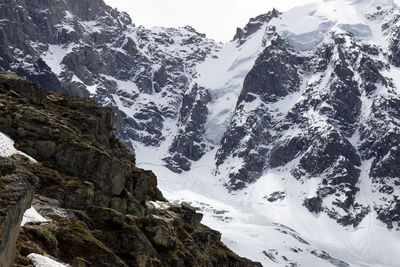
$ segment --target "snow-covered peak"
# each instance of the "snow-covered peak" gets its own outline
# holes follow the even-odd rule
[[[376,19],[383,17],[373,16],[375,14],[383,14],[384,11],[398,7],[393,0],[368,0],[364,1],[356,0],[321,0],[314,3],[293,8],[279,17],[272,20],[270,24],[276,26],[278,32],[296,48],[300,50],[308,50],[313,48],[325,40],[325,39],[331,31],[342,31],[349,32],[359,39],[374,40],[380,43],[384,40],[382,30]]]

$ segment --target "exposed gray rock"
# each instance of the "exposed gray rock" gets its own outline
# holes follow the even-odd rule
[[[136,27],[127,14],[119,12],[106,5],[102,0],[65,1],[48,0],[44,2],[20,0],[6,3],[0,12],[2,18],[8,18],[0,22],[0,46],[4,48],[0,52],[0,70],[13,71],[47,88],[72,95],[83,97],[93,96],[100,104],[112,107],[116,112],[116,134],[127,143],[129,148],[133,151],[132,141],[138,141],[146,145],[156,146],[166,138],[162,134],[165,118],[178,118],[183,97],[190,88],[189,84],[197,63],[202,61],[218,44],[188,26],[179,29],[165,28],[158,30],[148,30],[142,27]],[[154,99],[161,98],[167,99],[164,104],[138,99],[139,95],[147,95]],[[59,62],[49,64],[48,56],[59,58]],[[125,109],[134,109],[134,112],[126,113]],[[177,54],[177,47],[183,47]],[[89,92],[88,87],[93,88]]]
[[[38,195],[35,195],[35,196],[32,203],[32,207],[41,215],[45,218],[51,221],[52,220],[56,220],[71,219],[76,217],[67,209],[61,208],[61,204],[59,200],[55,199],[53,199]]]
[[[260,29],[265,23],[270,21],[272,19],[278,17],[281,13],[275,9],[273,9],[273,10],[265,14],[260,15],[254,18],[251,18],[247,25],[242,29],[241,28],[237,28],[236,33],[233,39],[234,40],[238,40],[239,44],[243,44],[247,38]]]
[[[299,69],[301,66],[302,60],[288,44],[278,35],[274,32],[274,28],[270,27],[268,37],[271,41],[271,45],[265,48],[256,61],[255,65],[245,78],[244,84],[236,106],[235,113],[231,122],[221,141],[221,146],[216,155],[217,166],[221,166],[229,156],[238,157],[244,159],[244,163],[236,173],[230,173],[228,187],[235,190],[244,188],[247,183],[251,183],[258,179],[266,166],[267,156],[269,149],[267,148],[273,140],[272,136],[269,130],[274,127],[274,123],[271,113],[266,112],[268,103],[273,103],[282,97],[299,90],[300,82],[300,76]],[[246,108],[251,105],[256,105],[256,108],[247,113]]]
[[[205,154],[207,146],[207,142],[204,138],[205,128],[207,120],[208,110],[207,105],[211,100],[211,95],[205,88],[199,87],[196,83],[183,97],[179,120],[180,127],[179,132],[174,139],[169,149],[171,156],[166,158],[169,169],[177,171],[184,170],[186,171],[190,169],[190,160],[197,161]]]

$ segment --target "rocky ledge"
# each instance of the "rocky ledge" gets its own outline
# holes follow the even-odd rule
[[[15,147],[36,159],[39,163],[34,163],[19,156],[14,156],[11,164],[18,174],[1,174],[0,189],[11,192],[13,202],[7,202],[7,198],[1,197],[1,220],[2,245],[0,255],[8,255],[8,262],[12,261],[12,253],[8,252],[17,243],[17,256],[14,266],[31,266],[32,263],[27,256],[32,253],[47,255],[73,266],[261,266],[238,256],[221,243],[221,234],[201,224],[202,215],[186,204],[173,205],[167,202],[157,187],[157,179],[153,173],[136,167],[134,157],[119,140],[114,137],[114,115],[112,109],[100,107],[90,100],[48,91],[11,73],[0,73],[0,130],[11,137],[15,142]],[[21,215],[31,204],[36,176],[38,183],[33,202],[37,211],[50,222],[44,223],[28,224],[23,227],[17,241],[16,234],[5,239],[4,235],[18,232]],[[18,192],[18,197],[13,195],[13,189]],[[10,181],[8,177],[12,177],[15,181]],[[23,183],[26,189],[20,188]]]

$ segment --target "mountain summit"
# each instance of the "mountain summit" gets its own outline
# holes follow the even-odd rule
[[[316,47],[329,38],[329,33],[334,32],[348,32],[354,35],[355,38],[365,41],[369,40],[380,45],[384,45],[384,34],[376,20],[372,19],[373,15],[377,16],[380,11],[397,8],[393,1],[382,1],[376,0],[358,1],[344,0],[332,1],[327,0],[295,8],[285,13],[277,20],[271,23],[277,27],[280,34],[294,47],[299,50],[309,50]]]

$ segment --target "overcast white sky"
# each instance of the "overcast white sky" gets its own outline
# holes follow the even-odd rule
[[[232,39],[236,31],[236,27],[242,27],[247,23],[250,18],[267,12],[274,7],[280,11],[284,11],[298,5],[303,5],[312,2],[316,0],[105,0],[106,3],[130,14],[133,21],[136,25],[143,25],[149,28],[154,26],[175,27],[189,25],[194,27],[198,32],[205,33],[209,37],[219,41],[225,42]]]

